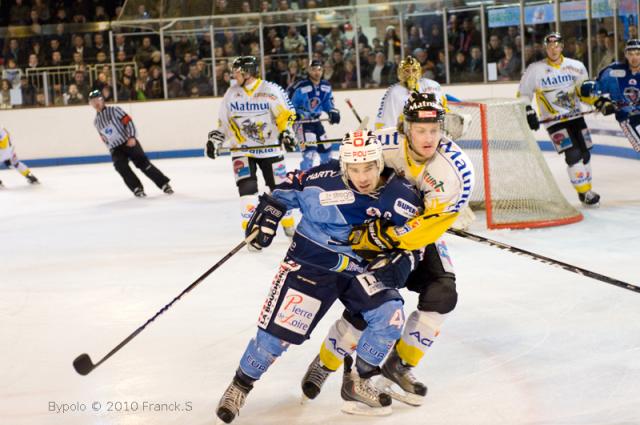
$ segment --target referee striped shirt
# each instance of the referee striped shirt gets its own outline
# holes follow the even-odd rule
[[[103,110],[97,113],[94,120],[94,124],[104,142],[111,150],[125,143],[128,139],[137,137],[137,132],[132,119],[123,109],[117,106],[106,106]]]

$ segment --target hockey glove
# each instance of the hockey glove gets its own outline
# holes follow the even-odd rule
[[[378,219],[358,226],[354,226],[349,236],[349,242],[354,252],[364,258],[369,259],[373,258],[379,253],[383,251],[388,251],[393,249],[399,244],[391,238],[388,232],[390,228],[383,220]]]
[[[265,193],[259,197],[259,203],[248,222],[245,233],[247,237],[257,228],[258,232],[257,236],[249,244],[258,250],[264,247],[268,247],[275,236],[279,222],[287,211],[287,207],[282,203],[270,195]]]
[[[329,123],[332,124],[339,124],[341,119],[339,110],[335,109],[331,109],[328,113]]]
[[[608,98],[604,97],[600,97],[594,102],[594,107],[599,111],[605,116],[610,115],[616,112],[615,107],[615,106]]]
[[[386,288],[401,288],[405,286],[408,276],[418,266],[419,262],[423,259],[424,249],[412,251],[396,251],[388,253],[382,253],[373,259],[367,268],[367,271],[373,274],[378,282],[382,283]]]
[[[209,158],[214,159],[219,156],[219,152],[221,147],[225,140],[224,135],[220,130],[214,130],[208,133],[208,140],[206,144],[206,154]]]
[[[294,152],[298,144],[295,138],[294,134],[291,130],[287,128],[280,133],[279,137],[279,141],[284,147],[287,152]]]
[[[530,105],[526,105],[526,116],[528,124],[531,130],[535,131],[539,129],[540,125],[539,120],[536,113]]]

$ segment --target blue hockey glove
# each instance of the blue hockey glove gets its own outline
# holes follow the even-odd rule
[[[341,119],[339,110],[335,109],[333,109],[328,112],[329,122],[331,124],[339,124]]]
[[[258,232],[257,236],[249,244],[258,250],[264,247],[268,247],[271,244],[274,237],[279,223],[287,211],[287,207],[282,203],[270,195],[265,193],[259,197],[259,203],[251,217],[246,228],[245,233],[247,237],[257,228]]]
[[[381,254],[374,258],[367,267],[367,271],[373,274],[378,281],[388,288],[401,288],[405,286],[409,274],[416,268],[423,257],[424,249],[412,251],[395,251]]]

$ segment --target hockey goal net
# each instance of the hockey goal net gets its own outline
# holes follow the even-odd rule
[[[476,173],[476,184],[471,200],[472,209],[485,209],[487,227],[491,229],[508,228],[529,228],[546,227],[573,223],[582,220],[582,214],[569,204],[560,191],[527,124],[524,104],[515,99],[491,99],[472,102],[450,103],[450,109],[455,112],[471,116],[472,120],[470,126],[461,138],[456,141],[470,157],[474,165]]]

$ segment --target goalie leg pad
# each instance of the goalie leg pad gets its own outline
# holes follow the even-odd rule
[[[399,357],[407,364],[411,366],[417,366],[427,350],[433,343],[439,332],[441,326],[447,316],[436,312],[413,311],[407,320],[403,334],[396,347]]]
[[[258,380],[283,352],[284,353],[290,345],[279,338],[268,333],[261,329],[258,329],[256,337],[251,339],[241,359],[240,366],[242,372],[253,379]]]
[[[352,355],[356,348],[363,332],[357,329],[343,317],[342,317],[333,324],[323,342],[320,349],[320,359],[323,365],[327,368],[334,371],[338,369],[344,361],[344,357]]]
[[[361,312],[368,325],[364,331],[358,343],[357,350],[358,358],[363,360],[370,365],[377,366],[382,362],[396,341],[401,335],[405,320],[402,308],[403,304],[402,300],[392,300],[384,303],[375,309]]]

